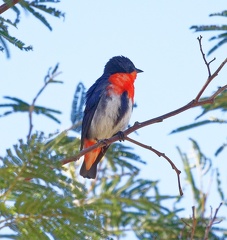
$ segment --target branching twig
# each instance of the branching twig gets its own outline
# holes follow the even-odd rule
[[[181,172],[170,159],[170,158],[165,155],[165,153],[161,153],[161,152],[155,149],[150,146],[143,144],[128,137],[125,137],[125,141],[126,140],[135,144],[139,146],[149,150],[153,152],[160,157],[162,157],[166,159],[170,164],[172,168],[173,169],[174,169],[177,175],[178,181],[178,186],[181,197],[183,194],[183,193],[180,182],[180,174]]]
[[[211,76],[210,64],[217,58],[213,58],[210,62],[207,62],[205,55],[204,51],[203,53],[202,44],[202,36],[200,35],[197,39],[199,42],[200,49],[204,62],[207,67],[208,73],[208,78],[212,77]]]
[[[201,97],[203,93],[212,80],[217,76],[220,71],[226,63],[227,59],[225,59],[215,72],[211,75],[210,65],[215,59],[215,58],[209,62],[208,63],[205,57],[205,55],[202,49],[202,45],[201,40],[202,40],[202,36],[201,36],[197,38],[199,42],[200,48],[200,50],[202,54],[206,67],[207,65],[208,73],[208,78],[206,82],[198,94],[195,99],[196,101],[200,101],[199,100]]]
[[[208,73],[209,75],[207,80],[197,95],[195,99],[191,101],[187,104],[175,110],[168,113],[152,119],[142,122],[135,122],[134,125],[123,132],[126,140],[129,140],[128,135],[137,130],[146,126],[164,121],[166,119],[176,115],[185,111],[192,108],[196,107],[201,106],[208,103],[212,104],[217,96],[226,89],[227,89],[227,85],[220,88],[213,94],[208,98],[200,101],[200,99],[205,90],[212,80],[216,77],[227,62],[227,58],[225,59],[213,74],[211,74],[210,69],[210,63],[214,61],[214,59],[208,63],[203,52],[202,47],[201,41],[201,37],[198,38],[201,52],[205,63],[208,69]],[[107,144],[111,144],[121,139],[118,135],[116,135],[108,139],[105,139],[105,143],[101,141],[90,147],[82,150],[79,154],[70,158],[65,159],[61,160],[63,165],[77,160],[82,156],[91,151],[99,147],[101,147]],[[130,141],[135,143],[154,152],[159,156],[163,157],[171,164],[172,168],[176,171],[178,177],[179,191],[182,196],[182,192],[179,182],[180,184],[179,176],[180,172],[171,160],[162,153],[148,146],[131,139]]]
[[[27,137],[28,141],[30,139],[33,127],[32,118],[32,116],[34,109],[36,101],[41,94],[50,82],[51,83],[54,79],[54,78],[60,74],[62,73],[60,72],[55,72],[57,73],[53,73],[48,80],[49,81],[45,81],[44,85],[39,91],[33,100],[31,105],[29,107],[29,131]]]
[[[211,228],[215,223],[215,221],[217,218],[217,214],[219,210],[222,205],[222,204],[221,202],[219,206],[215,211],[215,213],[213,217],[212,216],[212,210],[211,213],[211,218],[209,224],[207,225],[204,237],[204,240],[208,240],[209,233]],[[220,222],[219,220],[218,224]]]

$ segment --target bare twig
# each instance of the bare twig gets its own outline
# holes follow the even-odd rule
[[[183,194],[183,192],[181,187],[180,178],[180,174],[181,172],[170,159],[170,158],[165,155],[165,153],[161,153],[161,152],[155,149],[150,146],[143,144],[135,140],[128,137],[125,137],[125,141],[126,140],[135,144],[149,150],[153,152],[160,157],[162,157],[166,159],[170,164],[172,168],[173,169],[174,169],[177,175],[178,181],[178,186],[181,197]]]
[[[197,223],[197,221],[195,211],[195,206],[192,206],[192,221],[193,219],[191,230],[191,240],[195,239],[194,238],[195,231]]]
[[[200,49],[204,62],[207,67],[208,73],[208,79],[211,75],[210,65],[215,59],[215,58],[208,62],[207,61],[205,55],[204,51],[203,53],[202,44],[202,36],[200,35],[197,39],[199,42]]]
[[[209,224],[207,225],[204,237],[204,240],[208,240],[209,233],[211,228],[215,223],[215,222],[217,219],[217,214],[222,205],[222,204],[221,202],[219,206],[215,211],[215,213],[213,217],[212,216],[212,208],[211,211],[211,218]],[[219,220],[218,224],[220,222]]]
[[[195,99],[196,101],[200,101],[199,100],[201,97],[203,93],[212,80],[216,77],[222,68],[223,68],[227,61],[227,59],[225,59],[215,72],[211,75],[210,66],[210,65],[215,59],[215,58],[209,62],[208,63],[205,57],[205,55],[202,49],[202,43],[201,45],[202,36],[201,36],[197,38],[199,42],[200,48],[200,50],[202,54],[206,67],[207,65],[208,73],[208,78],[206,82],[198,94]]]
[[[195,211],[195,206],[192,206],[192,225],[188,223],[182,218],[181,217],[181,221],[185,224],[185,227],[182,229],[182,233],[180,234],[183,234],[183,232],[186,226],[189,227],[191,233],[190,235],[190,239],[193,240],[194,238],[196,228],[197,222]]]
[[[186,226],[187,226],[191,228],[191,225],[186,222],[182,217],[181,220]]]
[[[54,78],[60,74],[62,73],[60,72],[56,72],[58,73],[55,73],[51,76],[50,77],[47,82],[46,80],[44,84],[44,85],[39,91],[33,100],[31,105],[29,107],[29,131],[27,137],[28,141],[30,139],[33,127],[32,118],[32,116],[34,109],[36,101],[41,94],[50,82],[51,83],[54,79]]]

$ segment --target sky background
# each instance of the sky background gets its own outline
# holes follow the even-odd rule
[[[12,34],[23,41],[28,45],[32,45],[34,50],[30,52],[23,52],[10,45],[11,58],[6,60],[4,53],[0,55],[1,82],[0,89],[0,104],[8,102],[1,97],[6,96],[17,97],[31,103],[34,97],[42,86],[44,77],[50,67],[60,63],[59,69],[63,72],[57,79],[64,81],[63,85],[50,85],[38,99],[36,104],[63,111],[60,117],[61,125],[41,116],[34,116],[34,130],[41,130],[47,133],[65,130],[71,126],[70,118],[72,101],[76,86],[81,80],[88,89],[102,74],[104,66],[111,57],[118,55],[126,56],[132,60],[136,66],[145,72],[138,75],[135,85],[135,101],[138,106],[134,111],[130,123],[145,121],[179,108],[195,98],[208,76],[206,67],[202,59],[197,39],[200,34],[188,29],[193,25],[222,24],[226,18],[216,17],[209,17],[209,14],[226,10],[226,1],[196,0],[186,1],[142,0],[144,1],[128,0],[123,1],[85,0],[82,1],[64,1],[54,6],[66,13],[65,20],[47,16],[48,20],[53,28],[52,32],[29,14],[22,12],[21,21],[17,29],[10,28]],[[168,134],[174,129],[180,126],[192,123],[201,112],[201,108],[195,108],[157,124],[139,130],[137,135],[132,133],[130,137],[149,145],[164,153],[183,171],[180,157],[176,149],[178,145],[183,152],[191,153],[191,145],[189,137],[197,140],[203,152],[212,159],[214,168],[218,165],[222,178],[223,189],[227,189],[226,161],[227,151],[223,152],[218,158],[214,158],[214,153],[221,144],[226,141],[226,125],[211,125],[172,135]],[[165,159],[158,157],[147,150],[133,146],[142,159],[148,163],[142,167],[141,177],[160,181],[160,190],[162,194],[178,195],[177,176]],[[4,118],[0,118],[1,134],[0,155],[5,155],[5,148],[9,148],[21,138],[25,139],[28,132],[28,114],[15,114]],[[185,184],[183,172],[181,178],[186,198],[182,201],[181,206],[186,209],[181,214],[188,217],[191,213],[191,208],[194,203],[189,189]],[[227,65],[208,88],[203,96],[207,96],[214,92],[218,86],[226,85]],[[216,56],[216,61],[212,63],[211,70],[215,70],[227,56],[227,44],[209,56],[208,61]],[[216,193],[216,186],[214,181],[211,188],[207,206],[218,207],[220,200]],[[207,41],[215,34],[209,33],[203,33],[203,48],[206,53],[215,43]],[[224,113],[212,112],[204,116],[201,120],[212,116],[225,117]],[[226,207],[222,207],[219,214],[226,217]],[[12,16],[9,10],[4,16]],[[207,186],[208,181],[204,183],[205,191]],[[208,217],[210,213],[209,207],[207,213]],[[125,142],[128,146],[132,144]]]

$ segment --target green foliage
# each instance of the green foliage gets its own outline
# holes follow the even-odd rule
[[[48,84],[55,83],[62,83],[62,81],[56,80],[55,77],[59,75],[58,70],[58,63],[54,68],[53,70],[50,68],[45,78],[44,79],[44,85],[37,94],[35,98],[33,100],[32,104],[30,104],[18,98],[6,96],[4,98],[12,101],[14,103],[10,103],[0,104],[0,108],[9,108],[11,109],[4,112],[4,113],[0,115],[0,117],[7,116],[7,115],[19,112],[25,112],[29,114],[31,120],[31,114],[34,113],[38,114],[43,115],[53,120],[58,123],[60,123],[60,121],[52,114],[61,114],[61,112],[57,110],[52,109],[41,106],[35,105],[35,103],[37,99],[42,92],[47,86]]]
[[[40,10],[41,11],[56,17],[61,18],[59,17],[64,17],[64,13],[63,13],[59,11],[54,8],[50,7],[48,7],[45,5],[39,3],[49,3],[47,2],[56,3],[61,1],[49,1],[37,0],[32,2],[22,1],[20,2],[21,6],[31,13],[34,17],[41,21],[49,30],[52,30],[52,28],[49,23],[44,16],[35,10],[36,9]]]
[[[213,110],[220,110],[224,112],[227,111],[227,90],[224,91],[215,98],[215,102],[211,104],[206,104],[202,106],[203,111],[197,118],[197,119],[202,116],[206,113]],[[204,98],[200,99],[202,100],[205,100],[209,98],[206,97]]]
[[[14,151],[8,149],[5,157],[1,158],[0,181],[1,197],[0,213],[1,211],[0,229],[7,228],[11,229],[16,235],[17,239],[49,239],[48,234],[55,239],[83,239],[87,236],[93,236],[95,233],[97,237],[103,237],[105,232],[102,228],[100,219],[91,210],[92,207],[80,203],[86,196],[86,189],[82,184],[69,177],[64,170],[57,154],[54,151],[56,147],[55,140],[50,144],[45,144],[44,133],[33,134],[31,138],[26,144],[21,139],[18,144],[14,146]]]
[[[210,119],[201,121],[191,124],[180,127],[172,131],[170,134],[176,133],[191,129],[196,127],[200,127],[208,124],[215,123],[227,123],[227,121],[225,120],[218,119],[214,118]]]
[[[223,151],[226,146],[227,148],[227,143],[223,143],[217,150],[216,149],[215,156],[217,156]]]
[[[8,42],[14,45],[20,49],[23,50],[27,51],[32,50],[32,47],[30,46],[25,46],[25,44],[21,41],[14,37],[9,34],[8,27],[11,26],[16,27],[16,23],[15,22],[13,23],[9,20],[2,17],[0,17],[0,49],[2,52],[5,48],[6,50],[6,54],[8,58],[10,56],[9,51],[7,47],[7,43],[5,42]]]
[[[180,235],[185,239],[191,234],[191,228],[183,226],[185,221],[190,226],[191,219],[180,220],[177,214],[183,209],[173,209],[165,207],[162,203],[171,199],[176,202],[179,198],[172,196],[160,195],[158,188],[158,182],[139,178],[139,171],[131,173],[127,166],[121,166],[121,171],[115,171],[106,159],[102,161],[98,178],[92,182],[81,184],[74,169],[77,165],[71,164],[67,167],[62,166],[61,160],[77,153],[79,148],[80,141],[76,138],[68,137],[66,131],[50,140],[41,133],[33,134],[29,141],[25,144],[22,139],[12,150],[8,149],[6,156],[1,158],[0,180],[1,198],[0,210],[1,214],[0,229],[8,228],[15,234],[13,238],[20,239],[30,238],[35,239],[47,239],[51,236],[55,239],[83,239],[87,237],[93,239],[105,239],[123,236],[129,231],[134,232],[138,239],[175,239]],[[193,189],[195,199],[198,204],[198,212],[196,230],[194,234],[194,238],[202,238],[209,220],[201,216],[204,210],[205,194],[196,186],[192,172],[195,167],[190,167],[188,159],[184,164],[187,169],[188,180]],[[204,165],[203,160],[204,156],[195,142],[192,142],[198,158],[198,165]],[[218,239],[216,235],[212,232],[209,239]],[[116,157],[116,163],[122,161]],[[138,161],[140,158],[135,155]],[[225,229],[219,230],[220,233]]]
[[[186,176],[186,180],[188,185],[191,189],[193,200],[196,204],[195,209],[193,206],[192,213],[192,219],[181,219],[185,223],[185,227],[183,229],[182,235],[189,238],[186,239],[206,239],[205,234],[211,221],[214,216],[212,216],[212,209],[211,212],[211,217],[206,219],[205,214],[208,206],[207,205],[207,201],[209,197],[209,186],[207,187],[205,183],[210,182],[213,177],[213,174],[215,170],[212,165],[212,160],[204,155],[196,141],[192,139],[190,139],[192,143],[192,151],[189,158],[188,154],[184,153],[178,148],[177,148],[184,166],[184,171]],[[226,236],[227,230],[226,228],[212,227],[213,231],[208,233],[209,239],[220,239],[220,232],[224,236]],[[217,191],[220,196],[220,201],[223,201],[225,199],[223,190],[221,184],[219,171],[216,168],[216,173]],[[225,219],[225,217],[219,217],[215,219],[214,223],[219,223]],[[206,191],[203,189],[208,189]]]
[[[227,90],[225,90],[215,98],[215,100],[213,104],[206,104],[202,106],[201,105],[202,112],[198,117],[197,115],[196,120],[209,112],[211,112],[215,110],[219,110],[223,112],[226,112],[227,110]],[[225,119],[221,119],[214,117],[210,117],[210,119],[208,119],[197,122],[183,126],[173,130],[170,134],[182,132],[183,131],[192,129],[192,128],[204,126],[208,124],[226,124],[227,122],[227,120]],[[224,143],[216,150],[215,155],[217,156],[224,150],[227,145],[227,143]],[[203,98],[201,98],[201,100],[205,100],[209,98],[207,97]]]
[[[178,147],[178,151],[180,155],[184,166],[184,170],[186,175],[186,180],[189,184],[190,185],[195,202],[198,203],[197,209],[198,215],[202,215],[203,214],[205,210],[204,209],[205,205],[206,195],[203,191],[203,189],[197,187],[196,184],[195,176],[194,175],[193,170],[197,170],[199,173],[199,180],[203,182],[203,176],[204,176],[209,172],[210,172],[212,165],[212,161],[208,158],[202,153],[198,144],[195,140],[191,139],[190,139],[192,143],[192,147],[193,151],[192,156],[193,154],[193,159],[189,159],[188,155],[182,153]]]
[[[104,239],[106,233],[110,236],[122,236],[127,229],[134,225],[139,227],[129,229],[139,236],[143,236],[146,234],[151,234],[148,225],[143,230],[142,226],[147,223],[147,219],[152,220],[152,214],[163,219],[172,217],[174,214],[168,209],[160,204],[161,202],[174,197],[168,196],[161,196],[157,189],[157,182],[138,178],[139,173],[139,169],[127,162],[133,160],[138,162],[142,162],[138,156],[132,153],[130,148],[126,147],[121,144],[113,144],[108,153],[109,161],[102,162],[98,177],[94,182],[86,184],[87,188],[79,182],[77,176],[72,168],[75,165],[71,164],[68,169],[61,166],[61,160],[76,154],[78,151],[80,142],[77,138],[67,137],[67,130],[52,139],[48,141],[42,133],[32,135],[29,141],[25,144],[21,139],[19,144],[14,146],[15,153],[11,150],[7,150],[7,155],[2,158],[2,163],[0,184],[2,205],[0,206],[0,210],[4,217],[1,222],[1,228],[9,228],[16,233],[15,237],[22,239],[27,237],[35,239],[39,237],[43,239],[49,239],[47,234],[59,239],[70,239],[74,238],[83,239],[90,236],[94,239]],[[149,193],[152,189],[155,193],[153,197]],[[168,230],[172,232],[171,225]]]
[[[39,3],[48,3],[46,2],[52,3],[56,3],[60,2],[60,0],[56,1],[57,0],[51,0],[47,1],[43,0],[38,0],[31,2],[31,4],[30,5],[35,8],[42,10],[42,11],[59,18],[62,17],[64,18],[65,16],[65,14],[60,11],[55,9],[56,8],[50,7],[45,6],[47,5],[41,4]]]
[[[134,154],[130,148],[118,143],[111,146],[107,154],[108,161],[104,161],[100,164],[99,175],[95,181],[81,184],[75,169],[78,164],[72,163],[67,167],[62,166],[62,161],[78,153],[80,142],[78,138],[68,137],[68,131],[64,131],[57,136],[50,135],[50,139],[45,137],[43,132],[31,135],[26,143],[20,139],[19,144],[14,145],[13,150],[8,149],[6,156],[1,157],[0,179],[1,199],[0,209],[2,217],[0,221],[0,229],[10,229],[10,237],[20,239],[30,238],[35,239],[47,239],[51,236],[55,239],[105,239],[112,236],[122,236],[129,230],[133,232],[141,239],[146,235],[152,236],[154,229],[147,226],[147,221],[155,221],[155,219],[170,219],[176,214],[162,205],[163,201],[170,199],[176,199],[176,197],[160,195],[157,186],[158,182],[139,178],[139,168],[133,165],[132,161],[144,164],[138,155]],[[84,100],[84,86],[80,83],[77,87],[73,108],[75,116],[82,116],[82,104]],[[9,98],[17,104],[2,104],[2,107],[12,107],[10,113],[19,112],[29,112],[30,105],[17,98]],[[57,75],[58,65],[53,70],[49,70],[44,80],[45,85],[38,93],[34,100],[40,95],[49,82],[58,82],[53,78]],[[36,113],[41,109],[34,105],[34,109],[31,114]],[[172,232],[171,224],[167,221],[168,231]],[[47,112],[51,109],[42,107],[42,113]],[[156,230],[156,234],[161,234],[160,230]],[[1,238],[7,235],[0,235]],[[134,228],[130,226],[139,226]]]
[[[14,98],[6,96],[3,98],[11,100],[16,103],[4,104],[0,104],[0,107],[9,107],[13,109],[11,111],[7,111],[3,113],[0,117],[9,115],[10,114],[18,112],[29,112],[30,110],[30,104],[27,103],[17,98]],[[34,113],[44,115],[50,118],[58,123],[60,123],[60,121],[55,117],[50,113],[55,113],[60,114],[61,112],[57,110],[51,109],[45,107],[39,106],[34,106],[33,111]]]
[[[194,25],[193,27],[192,25],[190,29],[194,29],[196,33],[197,32],[212,31],[218,32],[216,31],[222,32],[222,33],[217,35],[210,38],[210,41],[217,40],[218,40],[218,43],[212,48],[211,49],[208,53],[208,55],[209,55],[222,46],[226,43],[227,43],[227,25],[220,25],[222,26],[214,25],[203,25],[197,26],[199,25]],[[224,11],[220,13],[214,13],[209,15],[210,17],[215,16],[227,17],[227,11]]]
[[[9,29],[10,25],[17,28],[20,21],[21,10],[18,6],[22,7],[25,10],[31,14],[37,19],[43,23],[49,30],[52,30],[52,27],[43,14],[48,14],[52,16],[60,18],[63,17],[64,19],[64,13],[48,5],[58,3],[61,1],[51,0],[40,0],[28,1],[22,0],[17,3],[17,5],[11,1],[7,0],[3,1],[9,6],[10,6],[10,10],[13,10],[16,14],[16,16],[14,20],[5,19],[4,17],[0,17],[0,51],[1,51],[5,50],[6,54],[6,55],[9,59],[10,55],[9,49],[6,43],[10,43],[22,50],[28,51],[32,50],[32,46],[25,46],[25,43],[10,34]],[[1,11],[0,14],[2,13]]]
[[[21,139],[18,144],[14,145],[11,149],[7,149],[5,155],[0,157],[0,238],[19,239],[117,239],[128,237],[128,233],[134,234],[139,239],[218,239],[227,237],[227,229],[213,226],[212,219],[205,216],[208,194],[202,187],[204,182],[215,172],[216,176],[217,190],[221,200],[225,201],[225,193],[222,188],[219,170],[213,168],[212,161],[201,150],[197,142],[191,138],[193,155],[184,153],[178,148],[179,154],[183,163],[186,180],[191,190],[196,208],[193,207],[192,217],[186,218],[179,218],[184,209],[176,207],[181,203],[183,198],[178,196],[164,195],[159,192],[159,181],[142,178],[140,171],[141,164],[146,164],[132,149],[124,144],[116,143],[111,145],[104,159],[100,162],[97,177],[94,181],[81,179],[78,173],[78,162],[73,162],[64,166],[63,161],[79,154],[80,138],[71,136],[68,129],[57,135],[53,134],[47,135],[41,132],[32,133],[33,128],[32,119],[33,113],[40,114],[60,123],[54,114],[60,114],[60,111],[36,105],[36,101],[46,87],[51,83],[63,83],[55,78],[59,75],[57,64],[53,69],[49,69],[48,73],[44,79],[44,85],[30,104],[16,97],[4,97],[11,102],[0,105],[1,109],[8,108],[2,115],[3,116],[18,112],[26,112],[29,116],[29,133],[26,141]],[[31,47],[25,47],[24,43],[11,36],[8,30],[9,26],[16,27],[19,22],[21,12],[18,5],[39,19],[48,29],[52,29],[49,23],[41,13],[48,14],[58,17],[65,17],[62,13],[46,4],[58,3],[58,0],[35,0],[31,2],[22,0],[17,6],[10,6],[16,15],[14,21],[0,17],[0,51],[5,50],[8,57],[7,41],[24,50],[31,50]],[[85,100],[85,86],[80,82],[76,89],[72,105],[71,120],[74,126],[70,128],[79,133],[81,129],[81,122],[83,114],[83,107]],[[207,104],[202,108],[203,112],[199,117],[208,112],[216,109],[226,111],[226,91],[217,98],[215,105]],[[202,121],[176,129],[171,133],[178,132],[210,123],[226,123],[226,120],[215,119]],[[216,152],[217,156],[227,145],[225,142]],[[214,224],[224,219],[219,217],[214,219]],[[12,4],[11,0],[4,0],[5,3]],[[221,16],[226,16],[226,12],[222,12]],[[221,30],[227,30],[222,25]],[[218,30],[215,26],[214,30]]]
[[[0,234],[0,237],[8,237],[12,239],[48,239],[52,238],[57,239],[119,239],[131,232],[139,239],[175,239],[180,238],[185,239],[192,235],[192,227],[194,227],[193,236],[201,239],[205,233],[209,219],[202,215],[205,208],[205,193],[196,186],[193,170],[196,166],[203,170],[203,174],[211,170],[211,162],[201,151],[197,143],[192,140],[194,150],[197,157],[197,163],[193,168],[186,154],[180,153],[184,166],[187,180],[191,187],[198,208],[197,225],[191,225],[192,219],[180,219],[179,213],[184,210],[175,207],[183,199],[177,196],[163,195],[159,192],[158,181],[141,178],[140,165],[145,163],[137,154],[133,153],[133,149],[120,143],[116,143],[111,145],[104,159],[99,164],[98,176],[94,181],[83,180],[78,176],[78,162],[62,165],[63,161],[79,153],[80,139],[69,136],[68,129],[59,134],[47,137],[42,133],[31,134],[26,143],[22,140],[11,149],[7,149],[6,155],[0,158],[1,162],[0,177],[1,200],[0,209],[1,216],[0,223],[0,228],[8,231],[10,235]],[[72,107],[72,113],[71,118],[75,120],[77,125],[81,124],[82,108],[85,99],[85,88],[83,84],[79,83],[76,90]],[[58,64],[53,70],[49,69],[48,73],[44,80],[45,85],[38,93],[35,99],[39,96],[50,81],[59,83],[55,78],[58,73]],[[16,98],[11,98],[17,103],[11,112],[28,111],[28,104]],[[223,200],[224,196],[219,176],[217,171],[218,191]],[[209,233],[210,239],[218,239],[213,231]],[[216,231],[224,233],[225,229],[216,229]],[[173,207],[169,207],[168,201],[173,202]],[[48,112],[49,108],[43,111]]]

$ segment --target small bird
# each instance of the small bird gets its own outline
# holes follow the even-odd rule
[[[82,123],[81,146],[81,150],[89,147],[97,143],[97,141],[109,138],[118,133],[126,129],[130,119],[133,107],[134,99],[134,82],[137,76],[137,73],[144,72],[141,70],[136,68],[129,58],[122,56],[115,56],[109,60],[105,66],[103,75],[90,87],[86,94],[86,105]],[[84,155],[84,161],[80,170],[80,175],[86,178],[96,178],[97,169],[97,165],[103,157],[109,146],[107,145],[96,149]]]

